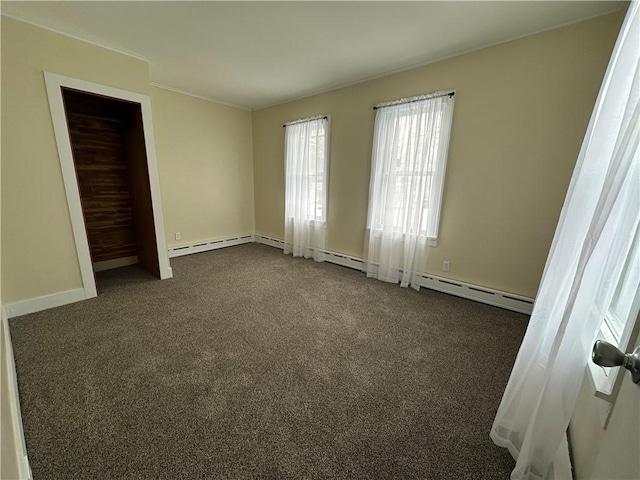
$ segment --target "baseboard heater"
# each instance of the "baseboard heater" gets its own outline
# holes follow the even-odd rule
[[[245,235],[237,236],[228,238],[195,243],[181,246],[172,247],[168,249],[168,256],[171,258],[208,251],[231,246],[254,242],[254,234],[247,234]]]
[[[534,299],[510,293],[427,274],[423,274],[420,286],[426,288],[457,296],[490,305],[530,315],[533,308]],[[362,271],[364,266],[364,260],[360,258],[325,250],[325,261],[357,270]],[[254,234],[254,241],[258,243],[271,246],[277,248],[284,249],[285,241],[259,234]]]
[[[420,285],[422,287],[510,310],[525,314],[531,314],[534,300],[530,298],[485,287],[427,274],[423,274]],[[226,247],[254,242],[284,250],[285,244],[283,240],[259,234],[246,234],[228,238],[196,243],[168,248],[168,253],[170,258],[213,250]],[[360,271],[364,269],[364,260],[360,258],[325,250],[325,261],[342,266]]]
[[[427,288],[445,293],[451,294],[483,303],[530,315],[532,311],[534,299],[496,290],[441,278],[429,275],[422,275],[421,286]]]

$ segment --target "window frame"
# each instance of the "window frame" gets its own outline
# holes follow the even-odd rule
[[[324,166],[322,178],[323,192],[322,199],[323,215],[319,218],[316,216],[305,220],[313,224],[319,224],[322,228],[327,228],[329,200],[329,179],[330,157],[330,144],[331,116],[328,114],[311,117],[307,119],[298,120],[284,124],[285,130],[285,152],[287,137],[286,127],[294,124],[326,119],[324,149],[325,153]],[[287,170],[286,157],[285,159],[284,171],[285,175],[285,197],[286,195],[286,186]],[[292,216],[287,217],[285,216],[285,220],[297,218]],[[312,177],[309,174],[308,178]],[[316,177],[319,175],[312,175]]]
[[[635,295],[631,303],[628,315],[624,322],[624,325],[618,336],[619,329],[612,325],[621,321],[617,314],[612,310],[613,300],[609,306],[594,340],[603,340],[614,345],[624,352],[630,352],[634,347],[634,343],[640,332],[640,289],[635,289]],[[626,370],[621,367],[602,367],[589,360],[586,370],[587,375],[590,381],[595,397],[602,400],[597,403],[600,419],[604,428],[606,428],[619,391],[626,375]],[[622,272],[634,261],[632,244]],[[626,278],[621,272],[621,279],[617,282],[616,290],[621,287],[622,279]],[[640,231],[636,236],[635,241],[640,241]],[[619,318],[614,319],[614,315]]]
[[[434,212],[434,222],[433,231],[429,233],[429,225],[418,233],[419,238],[426,236],[428,246],[438,246],[438,238],[444,194],[444,186],[446,179],[446,172],[451,134],[451,130],[445,146],[447,152],[442,157],[442,162],[435,162],[435,169],[422,172],[400,173],[387,171],[382,175],[387,179],[392,176],[395,180],[399,175],[412,180],[417,175],[427,178],[431,176],[433,178],[435,193],[432,198],[437,200],[437,207]],[[384,228],[382,224],[382,219],[372,219],[372,225],[367,227],[370,231],[372,236],[381,238]],[[440,111],[438,121],[438,148],[442,148],[440,144],[440,129],[444,120],[442,111]],[[408,233],[399,228],[393,228],[400,235],[405,235]],[[423,211],[428,209],[428,205],[422,205]],[[429,202],[430,198],[425,198],[424,203]],[[407,114],[402,117],[411,117]]]

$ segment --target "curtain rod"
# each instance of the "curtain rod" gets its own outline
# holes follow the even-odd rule
[[[328,115],[322,115],[320,116],[310,117],[302,119],[297,120],[283,124],[283,127],[285,127],[296,124],[308,122],[320,119],[328,119]]]
[[[374,110],[391,106],[394,106],[408,103],[412,103],[433,98],[437,98],[446,96],[453,97],[455,96],[455,91],[441,91],[428,94],[407,98],[400,99],[395,101],[381,103],[373,107]]]

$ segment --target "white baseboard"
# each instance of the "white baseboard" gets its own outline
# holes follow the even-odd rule
[[[87,299],[84,289],[79,288],[72,290],[66,291],[48,295],[7,304],[5,307],[8,318],[16,317],[72,303]]]
[[[201,242],[168,248],[168,252],[169,258],[172,258],[190,254],[203,252],[231,246],[254,242],[254,234],[246,234],[227,238]]]
[[[420,286],[525,314],[531,314],[534,300],[530,298],[494,289],[427,274],[423,274]],[[284,250],[284,240],[260,234],[246,234],[243,235],[174,247],[168,249],[168,256],[172,258],[237,245],[255,242]],[[45,296],[12,303],[5,306],[7,315],[11,318],[87,299],[84,289],[80,288]],[[364,259],[326,250],[325,251],[327,262],[362,271],[364,266]],[[167,271],[167,278],[171,278],[173,273],[170,266]]]
[[[6,312],[9,318],[20,316],[44,310],[87,299],[87,296],[84,289],[81,288],[57,293],[11,303],[5,306]],[[247,234],[233,237],[205,242],[199,242],[194,244],[170,248],[167,255],[171,258],[236,245],[254,242],[254,234]],[[168,267],[165,274],[162,278],[173,278],[173,273],[172,267]],[[123,261],[127,262],[136,257],[128,257]],[[110,268],[116,268],[111,265]]]
[[[277,248],[284,249],[285,242],[283,240],[267,236],[260,234],[254,234],[254,238],[256,243],[258,243],[270,246]]]
[[[7,376],[2,379],[3,383],[0,387],[0,389],[7,389],[8,403],[11,420],[12,445],[6,445],[3,440],[3,448],[11,448],[15,453],[16,466],[20,480],[31,480],[32,476],[27,453],[21,414],[16,372],[13,351],[8,323],[8,316],[4,307],[2,307],[1,315],[4,343],[0,350],[5,357],[1,360],[6,363]],[[7,428],[4,424],[2,428]]]
[[[364,260],[360,258],[325,250],[326,255],[325,260],[332,263],[346,267],[361,271],[363,271],[365,264]]]
[[[424,274],[420,286],[490,305],[530,315],[532,311],[534,299],[486,287],[479,286],[428,274]],[[329,251],[325,251],[326,255],[326,261],[332,263],[362,271],[364,265],[364,259]],[[255,233],[255,242],[283,249],[284,241],[279,239]]]

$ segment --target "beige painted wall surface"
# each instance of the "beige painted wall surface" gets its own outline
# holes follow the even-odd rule
[[[148,63],[17,21],[2,16],[2,171],[2,288],[2,298],[5,304],[82,287],[81,279],[45,87],[43,70],[109,86],[145,94],[150,94]]]
[[[3,314],[1,319],[0,332],[0,478],[5,479],[19,478],[18,459],[18,453],[19,447],[16,443],[13,433],[13,419],[11,413],[9,396],[11,391],[8,372],[9,368],[8,348],[9,342],[5,335],[5,319]],[[0,309],[2,306],[2,286],[0,277]],[[1,270],[1,247],[0,249],[0,272]],[[0,199],[2,198],[1,191],[1,180],[0,183]],[[0,248],[1,246],[1,227],[0,229]],[[0,138],[0,152],[1,150],[1,136]],[[0,89],[1,87],[1,75],[0,77]],[[0,202],[0,213],[1,211],[1,200]]]
[[[164,221],[168,246],[181,245],[254,232],[253,169],[251,127],[251,112],[218,104],[158,88],[152,87],[152,103],[159,170],[162,190]],[[175,232],[181,232],[181,240],[175,241]]]
[[[622,18],[621,14],[613,14],[521,39],[390,76],[254,112],[253,126],[256,232],[283,239],[284,195],[284,122],[319,114],[331,114],[331,144],[327,249],[356,256],[363,256],[374,119],[373,106],[379,102],[446,89],[457,90],[438,246],[430,251],[427,272],[444,276],[439,268],[445,258],[451,262],[450,278],[531,297],[535,296],[574,165]]]

